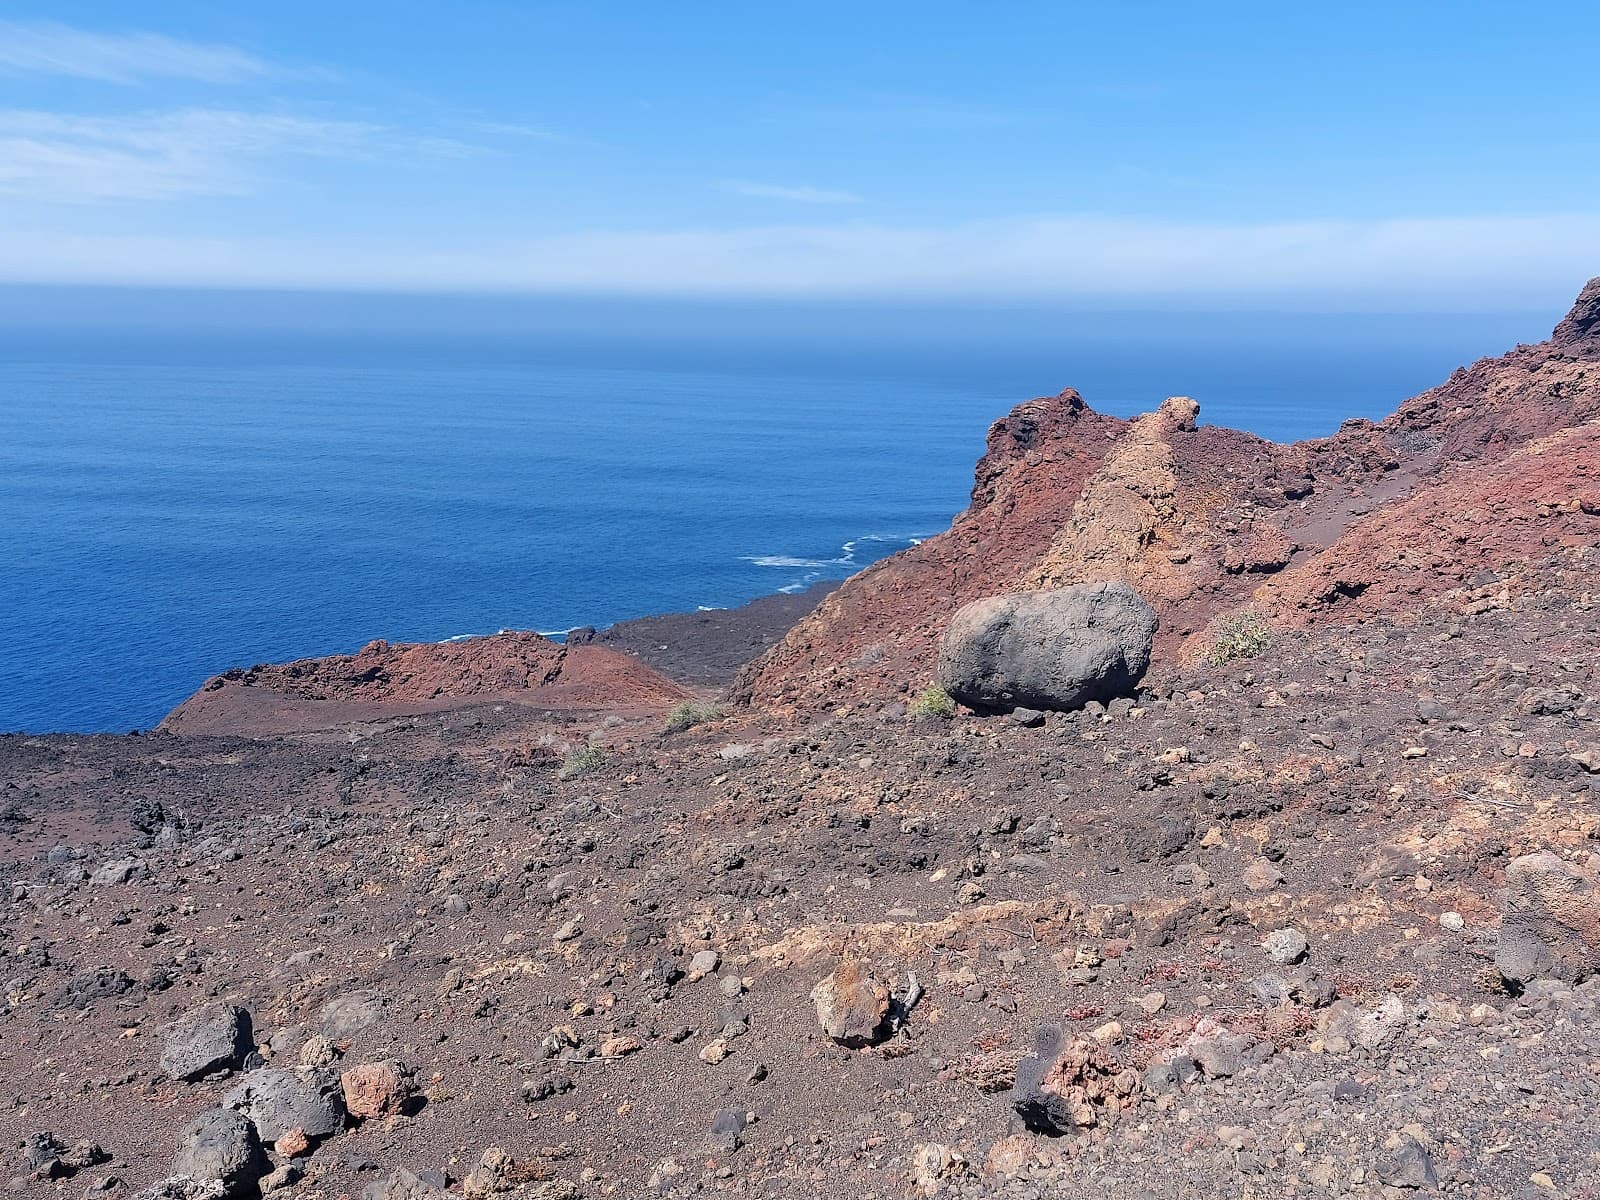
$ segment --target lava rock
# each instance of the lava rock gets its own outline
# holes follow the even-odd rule
[[[350,1116],[359,1119],[389,1116],[400,1112],[415,1090],[411,1074],[403,1064],[393,1060],[357,1065],[344,1071],[340,1077],[345,1106]]]
[[[434,1186],[406,1168],[398,1168],[384,1179],[368,1184],[363,1190],[363,1200],[440,1200],[448,1195],[442,1188]]]
[[[1515,858],[1506,868],[1507,887],[1495,966],[1504,978],[1521,983],[1538,978],[1552,978],[1575,984],[1600,970],[1600,888],[1595,879],[1549,851]]]
[[[729,1152],[738,1150],[742,1143],[742,1135],[747,1123],[746,1113],[741,1110],[722,1108],[715,1113],[709,1133],[709,1140],[713,1148]]]
[[[1059,589],[989,597],[965,605],[953,617],[942,642],[938,667],[939,683],[956,699],[978,710],[1009,711],[1019,707],[1050,710],[1069,710],[1131,694],[1148,667],[1157,623],[1155,611],[1128,585],[1118,582],[1075,585]]]
[[[241,1113],[225,1108],[218,1108],[203,1113],[187,1126],[180,1135],[172,1172],[174,1176],[222,1184],[224,1195],[239,1195],[250,1191],[269,1168],[256,1127]]]
[[[1263,940],[1262,947],[1274,963],[1280,965],[1291,965],[1303,959],[1309,951],[1309,942],[1303,933],[1291,927],[1286,927],[1272,932]]]
[[[263,1067],[250,1073],[223,1098],[223,1106],[239,1111],[250,1119],[263,1141],[274,1142],[298,1129],[311,1142],[344,1129],[346,1112],[339,1076],[329,1071],[302,1069],[291,1071]]]
[[[1037,1032],[1034,1054],[1018,1063],[1010,1099],[1013,1108],[1029,1131],[1057,1135],[1093,1128],[1107,1111],[1119,1111],[1135,1102],[1141,1086],[1140,1073],[1122,1066],[1107,1048],[1091,1040],[1077,1037],[1068,1039],[1059,1025],[1045,1024]]]
[[[52,1132],[44,1131],[28,1135],[21,1143],[21,1159],[28,1172],[28,1177],[39,1180],[70,1178],[79,1171],[110,1161],[110,1156],[96,1143],[84,1139],[67,1148]]]
[[[1410,1189],[1437,1188],[1438,1181],[1430,1153],[1426,1148],[1413,1138],[1405,1135],[1387,1158],[1378,1163],[1376,1172],[1380,1181],[1390,1186]]]
[[[115,886],[138,880],[148,879],[150,874],[148,866],[140,859],[132,857],[109,861],[98,868],[90,875],[89,882],[92,886]]]
[[[811,993],[819,1022],[830,1038],[844,1046],[861,1047],[879,1040],[885,1032],[889,1010],[889,996],[887,986],[877,979],[859,961],[847,960],[813,989]]]
[[[188,1081],[198,1079],[215,1071],[240,1067],[254,1048],[251,1017],[248,1011],[238,1006],[209,1002],[175,1021],[165,1032],[160,1064],[163,1071],[173,1079]]]

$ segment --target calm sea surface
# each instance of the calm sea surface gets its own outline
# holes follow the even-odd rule
[[[651,613],[726,605],[852,571],[942,529],[963,505],[987,425],[1019,401],[1073,384],[1096,406],[1125,416],[1180,391],[1202,401],[1202,418],[1283,439],[1329,432],[1346,416],[1379,416],[1472,357],[1506,348],[1479,325],[1470,330],[1315,332],[1236,343],[1152,344],[1133,337],[1031,348],[806,352],[792,348],[638,352],[534,346],[507,339],[0,333],[0,730],[120,731],[150,726],[208,676],[232,665],[354,650],[369,639],[438,640],[514,627],[553,631]]]

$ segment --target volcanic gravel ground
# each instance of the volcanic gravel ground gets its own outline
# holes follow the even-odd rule
[[[1506,862],[1536,849],[1584,863],[1597,833],[1600,618],[1578,584],[1600,565],[1593,548],[1542,563],[1543,592],[1486,577],[1415,621],[1281,633],[1259,658],[1157,675],[1140,698],[1026,727],[1011,717],[911,717],[900,703],[777,722],[748,714],[664,735],[659,717],[608,720],[590,773],[560,778],[561,749],[589,732],[509,705],[480,706],[295,739],[0,737],[0,978],[0,1125],[8,1148],[37,1132],[100,1145],[110,1162],[37,1171],[12,1156],[23,1196],[145,1189],[170,1174],[180,1130],[223,1099],[251,1063],[182,1083],[160,1067],[166,1026],[212,999],[248,1009],[261,1061],[294,1067],[314,1034],[327,1033],[340,1068],[392,1059],[414,1074],[416,1096],[298,1153],[274,1181],[307,1196],[426,1194],[432,1185],[539,1197],[719,1193],[777,1197],[1082,1196],[1592,1196],[1600,1193],[1598,985],[1538,982],[1512,995],[1493,967]],[[1017,1065],[1046,1021],[1092,1041],[1141,1078],[1127,1105],[1062,1138],[1024,1132],[1007,1095]],[[845,958],[859,960],[900,998],[922,989],[894,1036],[859,1050],[835,1045],[819,1026],[810,990]],[[1275,964],[1262,942],[1285,928],[1305,935],[1304,960]],[[1167,1084],[1148,1068],[1181,1052],[1215,1066]],[[430,1175],[410,1193],[390,1175],[400,1167]],[[690,960],[706,950],[716,967],[697,979]]]

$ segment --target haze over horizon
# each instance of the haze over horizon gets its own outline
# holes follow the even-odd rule
[[[1031,4],[979,16],[959,5],[809,5],[803,17],[718,4],[670,12],[640,5],[615,13],[495,4],[274,6],[270,14],[167,1],[129,8],[103,3],[11,5],[0,16],[0,284],[437,293],[574,294],[725,301],[933,302],[1394,311],[1560,311],[1600,261],[1600,155],[1574,153],[1574,118],[1590,107],[1595,41],[1583,8],[1559,3],[1520,23],[1494,7],[1349,5],[1328,13],[1255,5],[1221,18],[1191,6],[1145,5],[1136,15]]]

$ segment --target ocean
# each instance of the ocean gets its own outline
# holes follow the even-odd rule
[[[1347,416],[1379,417],[1467,360],[1543,334],[1531,320],[1335,322],[1307,318],[1246,336],[1155,336],[1131,322],[1124,333],[973,344],[830,345],[551,343],[499,334],[266,333],[0,329],[0,731],[124,731],[151,726],[210,675],[235,665],[352,651],[371,639],[435,641],[514,628],[553,632],[653,613],[723,606],[845,575],[943,529],[963,506],[988,424],[1022,400],[1076,385],[1094,406],[1127,416],[1178,392],[1200,399],[1203,419],[1286,439],[1330,432]]]

